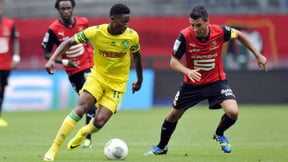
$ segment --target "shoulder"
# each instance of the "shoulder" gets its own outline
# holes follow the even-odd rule
[[[180,33],[183,33],[181,34],[186,35],[192,33],[193,35],[193,32],[192,27],[189,26],[185,28],[180,31]]]
[[[3,17],[2,20],[2,22],[6,23],[4,24],[8,24],[13,25],[14,24],[14,20],[10,18],[6,17]]]
[[[108,24],[101,24],[96,26],[95,25],[96,29],[101,30],[106,30],[108,28]]]
[[[78,24],[88,24],[88,19],[86,17],[82,17],[74,16],[75,19]]]
[[[127,28],[127,31],[131,34],[137,34],[137,33],[134,29],[130,28]]]
[[[99,34],[100,33],[106,33],[104,32],[108,30],[104,30],[106,29],[105,26],[101,25],[96,25],[98,26],[90,26],[83,31],[84,35],[88,38],[90,39],[95,38],[95,36]]]
[[[134,36],[138,36],[138,34],[135,30],[131,28],[127,28],[127,33],[130,35]]]
[[[63,25],[59,22],[58,18],[57,20],[53,21],[49,26],[48,28],[52,30],[55,30],[62,27]]]
[[[223,33],[223,29],[221,25],[214,24],[210,24],[209,26],[211,31],[216,32]]]
[[[94,32],[92,33],[99,32],[106,32],[107,30],[107,26],[109,25],[105,24],[101,24],[101,25],[90,26],[84,30],[87,32]]]

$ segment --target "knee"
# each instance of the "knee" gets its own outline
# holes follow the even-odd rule
[[[226,114],[232,119],[237,120],[239,115],[239,113],[238,109],[232,109],[226,112]]]
[[[171,122],[177,122],[181,117],[183,113],[182,111],[181,113],[177,111],[173,111],[169,113],[166,118],[166,121]]]
[[[78,116],[82,118],[82,116],[90,109],[85,108],[88,106],[82,105],[77,105],[74,109],[74,111]]]
[[[100,119],[95,118],[94,123],[93,123],[96,128],[101,128],[105,125],[105,121]]]

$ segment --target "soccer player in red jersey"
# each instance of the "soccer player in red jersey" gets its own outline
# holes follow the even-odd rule
[[[228,139],[224,136],[224,132],[236,122],[238,115],[238,107],[236,98],[228,84],[223,68],[223,64],[221,58],[221,52],[223,44],[231,39],[237,39],[253,53],[256,59],[260,69],[267,71],[266,66],[266,58],[260,53],[254,47],[244,34],[237,30],[229,27],[211,24],[209,24],[208,18],[208,14],[205,8],[201,6],[197,6],[192,9],[189,18],[190,26],[182,30],[179,35],[174,44],[173,51],[173,55],[170,61],[170,67],[176,71],[184,74],[184,82],[176,94],[173,102],[171,111],[169,112],[164,121],[161,128],[160,142],[149,151],[144,154],[146,156],[167,154],[168,148],[167,146],[171,136],[175,129],[178,121],[185,112],[188,109],[203,100],[208,100],[210,109],[214,109],[223,108],[224,113],[214,135],[214,139],[220,143],[221,148],[225,153],[229,153],[232,151]],[[179,61],[185,54],[186,62],[186,66]]]
[[[3,16],[2,4],[0,2],[0,127],[4,127],[8,125],[6,121],[5,120],[1,118],[1,113],[2,105],[4,97],[5,87],[7,86],[8,82],[8,78],[11,70],[16,68],[18,65],[20,61],[19,48],[19,42],[18,38],[19,34],[17,31],[14,21],[11,19]]]
[[[75,0],[56,0],[55,7],[58,11],[60,16],[58,20],[56,20],[49,26],[42,43],[42,47],[44,52],[45,59],[49,60],[54,45],[58,46],[64,41],[69,39],[76,33],[80,32],[88,27],[88,21],[86,17],[81,17],[73,16],[73,12],[75,5]],[[84,43],[82,44],[74,45],[63,55],[62,55],[61,59],[57,59],[56,62],[62,64],[64,69],[68,75],[70,82],[78,94],[85,81],[87,76],[90,72],[90,70],[93,66],[93,49],[90,43]],[[86,124],[88,124],[90,120],[94,118],[96,107],[92,107],[86,114]],[[91,148],[91,135],[89,134],[83,144],[83,148]]]

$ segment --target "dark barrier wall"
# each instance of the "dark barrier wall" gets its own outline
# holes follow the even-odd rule
[[[288,70],[278,70],[276,71],[270,71],[266,72],[260,71],[230,71],[226,72],[229,83],[233,91],[236,96],[239,103],[248,104],[266,104],[271,103],[288,104]],[[178,88],[182,83],[183,79],[183,75],[180,74],[171,70],[171,71],[155,71],[154,96],[154,105],[164,105],[171,104]]]

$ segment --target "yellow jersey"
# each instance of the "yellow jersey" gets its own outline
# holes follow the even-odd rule
[[[81,32],[74,35],[74,40],[75,38],[76,43],[83,43],[89,41],[93,44],[94,50],[94,66],[92,70],[91,75],[98,79],[100,81],[104,83],[110,84],[117,85],[112,83],[125,83],[128,81],[128,77],[130,70],[130,52],[134,53],[139,51],[140,49],[139,37],[137,32],[130,28],[127,28],[122,34],[116,35],[111,35],[108,31],[108,24],[101,24],[103,25],[93,26],[88,28]],[[121,91],[125,91],[122,86],[120,87],[114,87]]]

